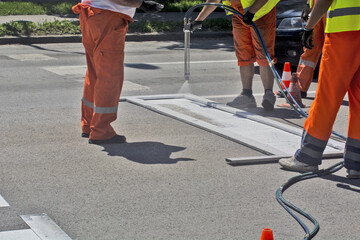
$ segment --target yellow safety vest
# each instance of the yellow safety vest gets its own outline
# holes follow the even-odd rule
[[[276,5],[280,0],[268,0],[266,4],[256,12],[254,16],[253,21],[255,21],[262,17],[271,11]],[[244,11],[245,14],[249,8],[253,5],[256,0],[241,0],[241,3],[243,7]]]
[[[231,8],[231,2],[228,0],[223,0],[222,3],[223,4],[227,6],[230,6]],[[226,15],[230,15],[233,14],[233,13],[226,10],[225,11]]]
[[[327,33],[341,32],[350,31],[356,31],[360,30],[360,0],[334,0],[329,9],[327,13],[327,19],[325,31]]]

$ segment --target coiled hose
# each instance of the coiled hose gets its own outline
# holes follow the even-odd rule
[[[285,183],[278,188],[275,195],[278,202],[301,226],[305,232],[304,240],[310,240],[319,232],[319,224],[316,219],[309,214],[287,201],[282,195],[289,187],[298,182],[309,179],[334,173],[339,170],[344,166],[344,162],[342,161],[328,168],[315,172],[304,173],[291,178]],[[218,7],[241,17],[244,15],[230,6],[216,3],[202,3],[192,7],[185,13],[184,22],[185,44],[184,42],[185,56],[185,80],[189,80],[190,76],[190,43],[191,21],[191,15],[195,9],[203,6],[210,5]],[[293,109],[301,115],[307,118],[308,116],[297,103],[291,95],[289,91],[283,82],[275,68],[274,63],[271,59],[261,35],[256,26],[252,21],[251,26],[254,30],[259,40],[275,79],[280,89],[284,89],[281,93]],[[290,209],[291,209],[308,219],[315,225],[311,232],[308,227]],[[333,134],[345,140],[345,137],[333,131]]]

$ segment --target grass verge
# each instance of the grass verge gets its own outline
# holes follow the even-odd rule
[[[64,15],[73,14],[71,7],[81,1],[76,1],[66,0],[68,1],[51,2],[53,3],[45,2],[41,2],[37,3],[26,1],[12,1],[0,2],[0,16],[15,15],[39,15],[43,14],[54,15]],[[196,1],[188,0],[181,0],[173,1],[161,0],[157,0],[157,2],[162,3],[164,6],[163,12],[184,12],[191,7],[205,1],[194,0]],[[140,12],[142,10],[136,10]]]
[[[11,36],[52,35],[75,34],[81,34],[79,23],[78,21],[59,21],[57,20],[53,22],[46,22],[37,24],[33,22],[23,21],[13,21],[9,23],[0,24],[0,36]],[[129,24],[129,33],[133,33],[138,32],[142,33],[163,32],[181,32],[183,27],[183,22],[163,22],[151,21],[143,20],[145,21],[140,21]],[[225,19],[208,19],[203,22],[203,31],[228,31],[232,28],[231,24],[231,20]]]

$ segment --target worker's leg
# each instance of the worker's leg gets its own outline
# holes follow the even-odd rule
[[[351,84],[348,92],[349,100],[349,106],[350,112],[349,116],[348,137],[346,144],[346,150],[344,155],[345,163],[345,168],[360,171],[360,66]]]
[[[252,94],[252,82],[255,72],[254,62],[256,61],[254,49],[253,50],[251,35],[249,26],[245,25],[242,21],[242,18],[234,14],[233,19],[233,32],[235,53],[238,61],[238,65],[240,69],[240,73],[242,85],[242,90],[239,96],[235,98],[232,102],[226,104],[233,107],[242,108],[247,108],[256,107],[255,97]]]
[[[93,105],[94,99],[93,101],[95,83],[97,78],[93,62],[93,49],[90,47],[85,47],[86,58],[87,64],[87,69],[85,77],[84,85],[83,90],[83,95],[81,109],[82,114],[81,116],[81,120],[82,132],[88,134],[91,132],[90,127],[93,114]]]
[[[252,43],[254,47],[256,56],[256,60],[259,65],[260,73],[260,77],[262,81],[264,89],[264,94],[262,102],[262,105],[266,111],[273,111],[276,98],[273,92],[274,77],[265,54],[265,52],[259,38],[253,29],[251,29],[252,39]],[[275,33],[276,33],[276,11],[275,6],[270,12],[261,18],[254,22],[258,28],[267,50],[272,60],[274,59]]]
[[[91,123],[90,139],[99,140],[109,139],[116,135],[116,134],[110,123],[116,120],[119,99],[124,79],[124,55],[125,37],[128,26],[127,20],[121,18],[116,14],[109,11],[104,11],[99,17],[99,19],[94,19],[93,24],[99,24],[101,21],[101,27],[97,30],[99,33],[99,39],[98,44],[94,52],[94,62],[97,78],[94,90],[94,112]]]
[[[91,130],[90,129],[94,106],[93,105],[93,97],[95,84],[97,78],[94,65],[94,59],[93,53],[95,46],[95,44],[92,38],[91,27],[88,20],[94,13],[89,7],[87,8],[78,5],[73,8],[75,12],[80,14],[79,18],[82,35],[82,40],[85,50],[87,66],[87,69],[84,82],[82,103],[81,106],[81,120],[82,132],[85,134],[89,134]]]
[[[243,89],[252,89],[252,80],[254,76],[255,72],[255,68],[253,63],[249,64],[251,65],[244,66],[240,66],[240,73],[242,84]]]
[[[319,60],[323,47],[325,34],[324,31],[326,19],[326,15],[316,24],[313,30],[313,48],[311,49],[304,48],[304,52],[301,56],[297,69],[297,73],[299,81],[300,87],[300,91],[306,93],[308,90],[313,79],[315,69]]]
[[[360,65],[360,58],[359,54],[354,54],[360,47],[360,38],[358,32],[344,32],[342,33],[335,33],[327,34],[325,38],[322,60],[320,68],[319,83],[315,99],[309,111],[309,115],[305,122],[304,127],[305,131],[303,136],[301,149],[299,149],[294,157],[299,161],[311,165],[317,165],[321,164],[321,157],[331,133],[336,116],[345,95],[352,83],[354,77],[357,72]],[[355,117],[354,121],[360,119]],[[355,125],[359,123],[358,121]]]
[[[260,73],[260,77],[261,77],[264,89],[268,89],[271,90],[273,89],[274,81],[274,76],[272,71],[270,67],[268,66],[261,66],[259,67]]]

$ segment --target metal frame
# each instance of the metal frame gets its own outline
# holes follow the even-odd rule
[[[136,96],[122,97],[119,101],[125,101],[145,108],[191,125],[200,128],[228,139],[260,152],[264,154],[264,156],[233,158],[227,158],[226,162],[232,165],[247,164],[272,163],[276,162],[281,158],[290,157],[289,153],[274,148],[267,144],[262,143],[253,139],[246,138],[238,133],[217,126],[204,121],[173,110],[162,106],[161,106],[153,101],[164,100],[185,99],[190,101],[197,105],[200,105],[228,113],[232,115],[253,121],[291,134],[299,137],[299,145],[303,130],[302,129],[291,126],[242,110],[233,108],[226,105],[193,95],[189,94],[169,94],[165,95],[158,95]],[[327,149],[324,154],[324,158],[342,157],[344,149],[344,143],[333,139],[330,139],[328,143],[328,148],[334,148],[332,149]]]

